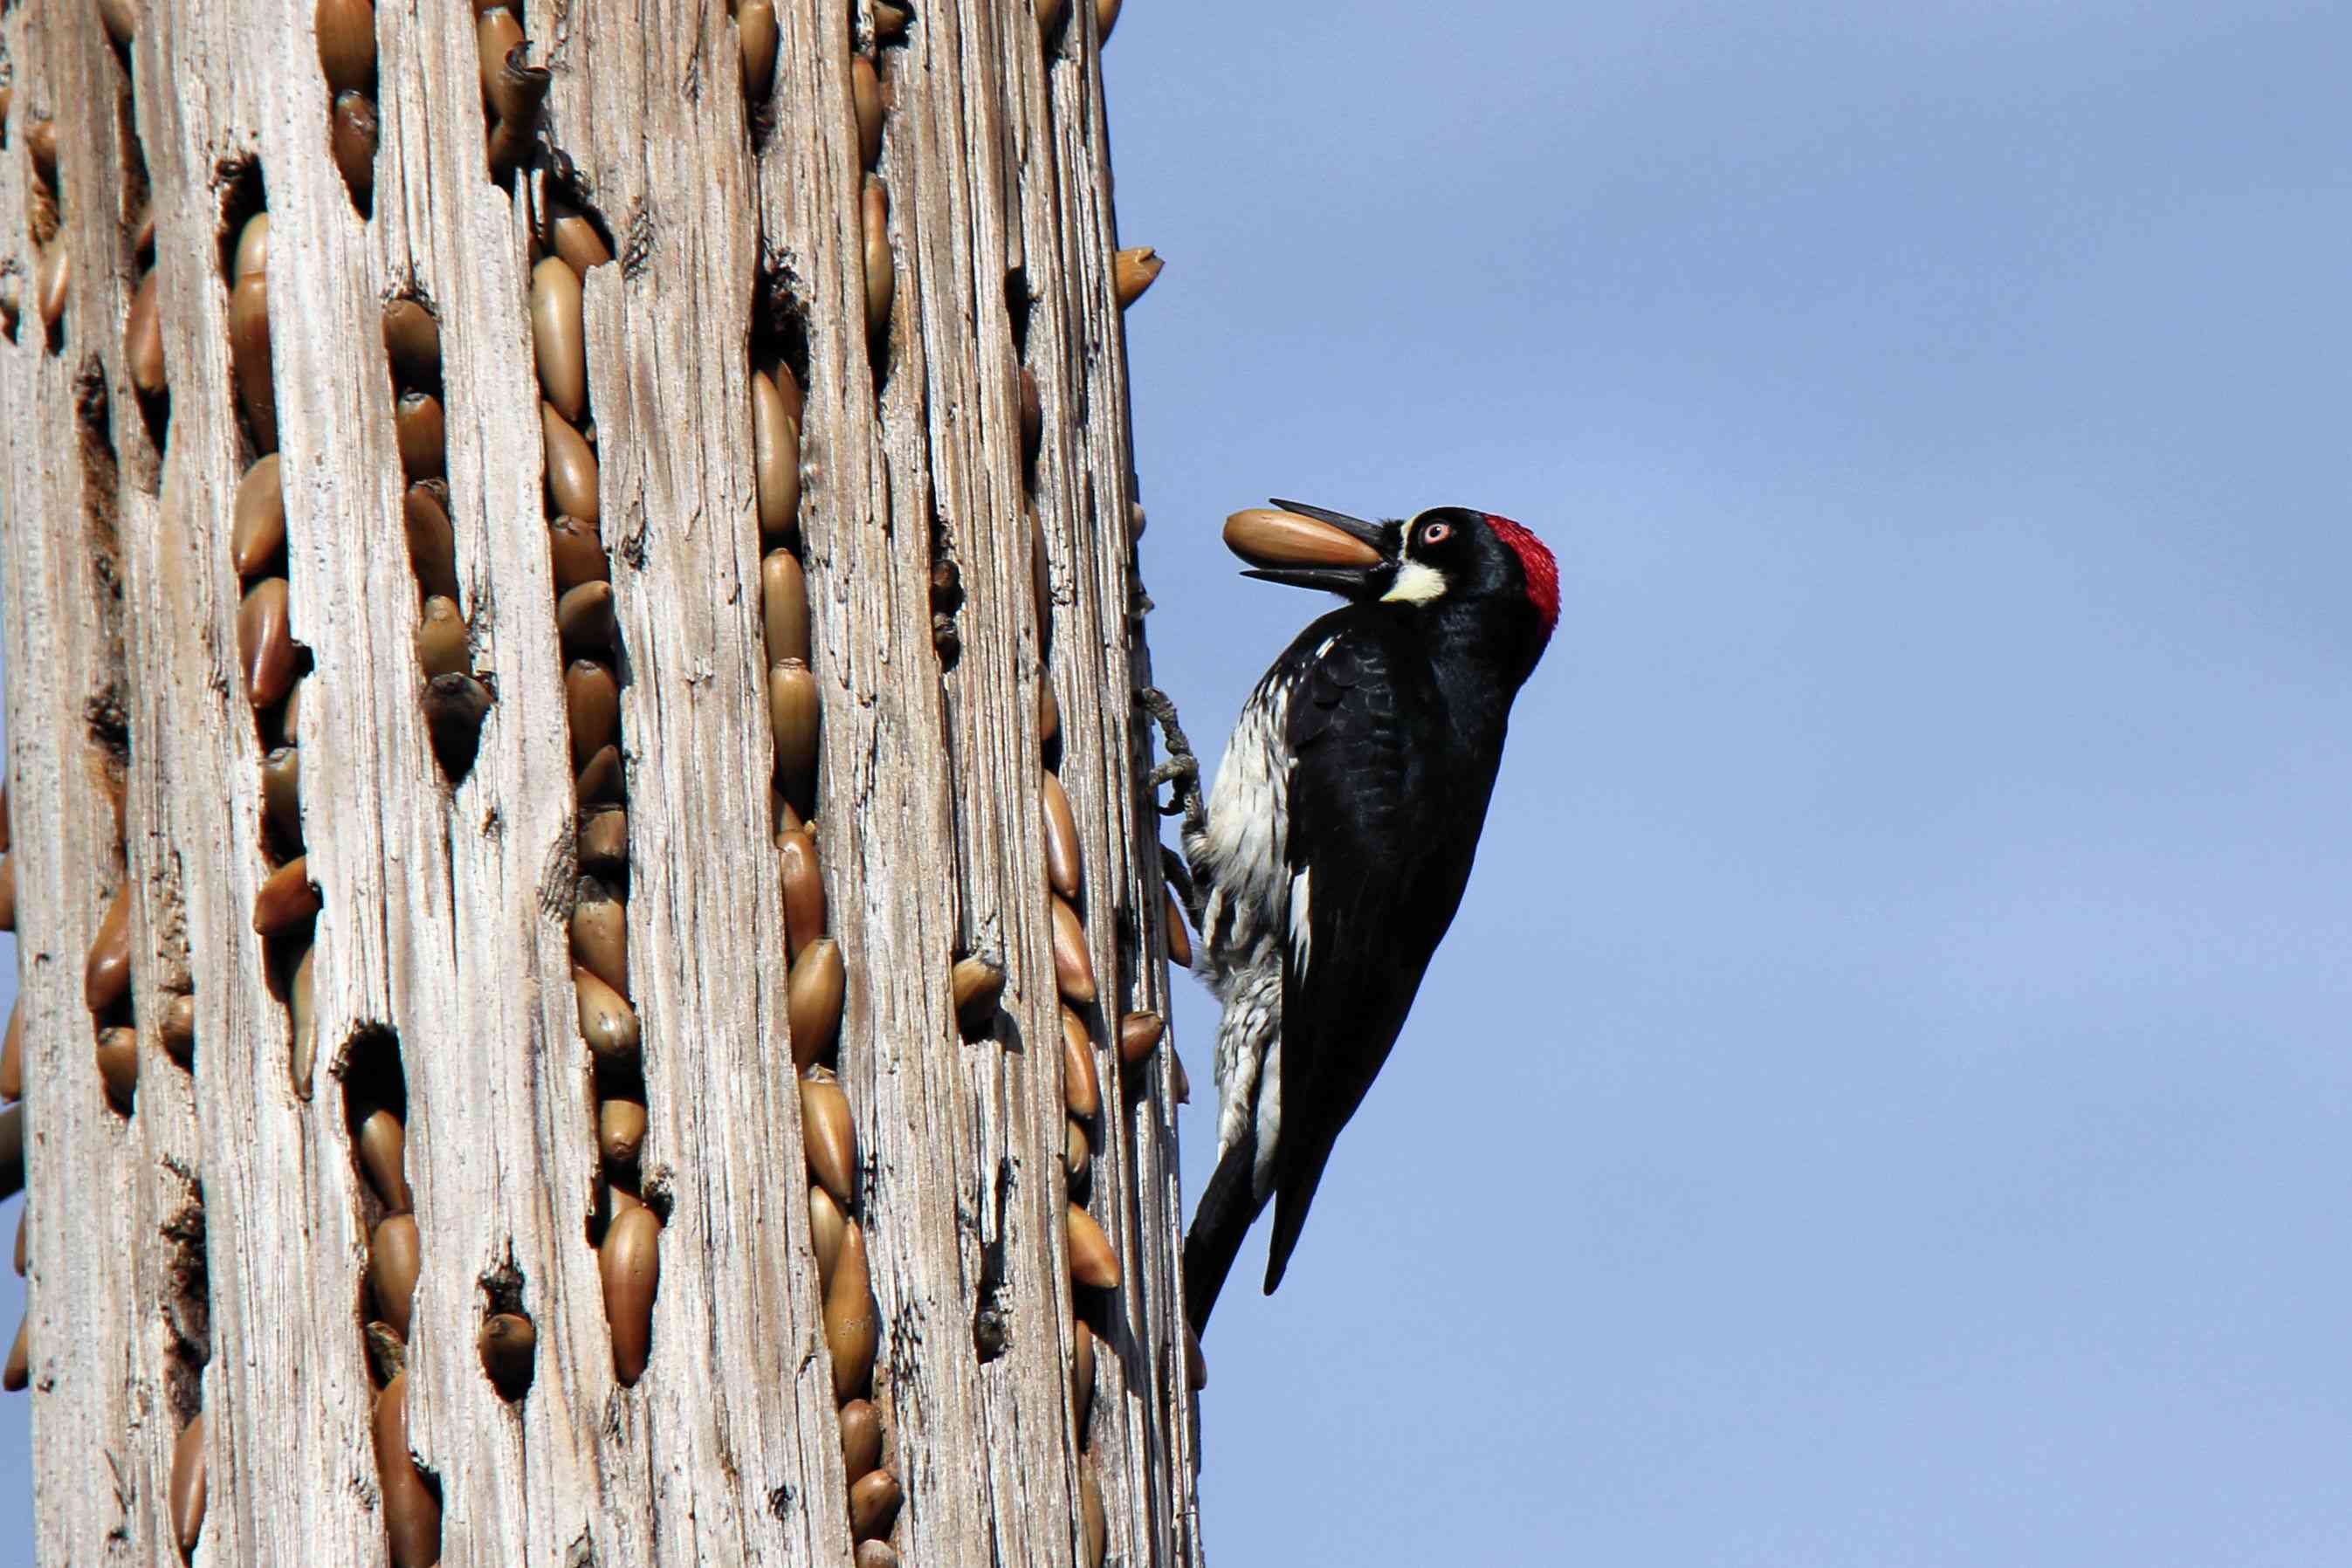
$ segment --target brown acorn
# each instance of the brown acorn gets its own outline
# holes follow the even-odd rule
[[[1247,509],[1230,515],[1223,529],[1223,541],[1232,552],[1256,567],[1310,566],[1367,567],[1378,564],[1382,558],[1376,547],[1327,521],[1276,509]]]
[[[1179,968],[1188,970],[1192,967],[1193,954],[1189,932],[1172,889],[1163,888],[1165,906],[1164,915],[1169,961]]]
[[[1083,1447],[1089,1432],[1097,1383],[1097,1359],[1095,1333],[1083,1320],[1074,1319],[1071,1327],[1070,1394],[1076,1436]]]
[[[85,965],[84,988],[86,1005],[93,1015],[105,1015],[129,994],[131,978],[131,886],[126,881],[112,897],[88,951]]]
[[[886,1468],[877,1468],[861,1478],[850,1487],[849,1511],[854,1539],[861,1542],[887,1537],[903,1501],[903,1490],[894,1475]]]
[[[453,672],[430,678],[420,702],[434,742],[444,757],[446,766],[457,766],[449,758],[460,750],[469,752],[474,738],[492,703],[492,695],[483,682],[467,674]]]
[[[823,1187],[813,1185],[808,1192],[813,1252],[818,1267],[821,1299],[828,1293],[839,1259],[846,1225],[845,1217],[839,1205]]]
[[[856,1396],[867,1384],[878,1343],[878,1312],[871,1287],[866,1245],[862,1227],[854,1220],[845,1221],[839,1254],[824,1300],[823,1316],[825,1341],[830,1355],[836,1404]]]
[[[1043,414],[1040,386],[1034,373],[1028,366],[1022,366],[1018,377],[1019,417],[1024,461],[1033,460],[1042,447]]]
[[[159,1036],[165,1049],[174,1061],[184,1068],[193,1061],[195,1029],[195,1009],[193,997],[185,993],[172,994],[165,1003],[159,1026]]]
[[[312,1096],[312,1076],[315,1066],[314,962],[317,946],[307,947],[297,963],[289,987],[288,1002],[291,1031],[289,1075],[299,1098],[306,1101]]]
[[[410,485],[404,497],[404,523],[411,566],[423,596],[459,597],[455,555],[454,530],[438,488],[427,482]]]
[[[404,1212],[390,1215],[378,1223],[371,1239],[367,1273],[377,1316],[391,1325],[404,1340],[410,1336],[414,1296],[421,1268],[421,1249],[417,1224],[413,1214]]]
[[[0,1367],[0,1391],[16,1392],[24,1390],[29,1383],[28,1330],[29,1311],[21,1320],[4,1367]]]
[[[1074,1117],[1066,1117],[1065,1168],[1066,1176],[1075,1179],[1084,1173],[1091,1157],[1090,1142],[1084,1123]]]
[[[128,50],[132,44],[139,16],[140,0],[98,0],[97,7],[103,26],[110,39],[117,47]]]
[[[901,1568],[901,1560],[898,1552],[885,1542],[878,1540],[869,1540],[856,1543],[852,1568]]]
[[[866,322],[869,338],[878,342],[887,331],[895,297],[895,263],[888,235],[888,190],[878,177],[868,174],[864,183],[861,200],[861,216]]]
[[[68,300],[71,269],[70,254],[61,239],[52,243],[37,257],[34,279],[37,308],[46,331],[56,332]]]
[[[361,1121],[354,1138],[354,1150],[359,1164],[389,1214],[401,1214],[413,1210],[413,1196],[404,1171],[405,1130],[399,1117],[389,1108],[377,1108]]]
[[[1041,32],[1049,37],[1060,27],[1066,12],[1066,0],[1034,0],[1034,10]]]
[[[840,1025],[845,985],[845,971],[840,948],[832,937],[819,937],[807,945],[791,966],[787,985],[787,1010],[794,1067],[803,1070],[829,1051]]]
[[[440,401],[427,393],[413,390],[401,394],[395,410],[396,440],[404,474],[412,482],[443,478],[446,472],[446,417]]]
[[[1053,924],[1053,951],[1057,985],[1065,999],[1082,1007],[1092,1003],[1098,994],[1093,966],[1087,951],[1084,925],[1067,900],[1055,895],[1051,900]]]
[[[1114,255],[1113,277],[1116,300],[1121,310],[1129,307],[1143,296],[1161,271],[1164,263],[1152,247],[1146,247],[1120,250]]]
[[[586,583],[609,581],[610,566],[595,526],[575,518],[559,517],[550,526],[550,546],[554,584],[559,596]]]
[[[1189,1079],[1181,1057],[1171,1052],[1171,1064],[1175,1100],[1180,1104],[1188,1104],[1190,1100]]]
[[[904,6],[890,0],[874,0],[873,12],[877,39],[901,37],[906,34],[911,18],[909,11]]]
[[[403,297],[387,303],[383,315],[383,328],[389,363],[396,385],[406,387],[436,384],[441,379],[443,350],[437,321],[419,300]]]
[[[952,967],[950,977],[951,1002],[963,1032],[975,1037],[986,1032],[1000,1005],[1005,977],[1001,966],[975,954],[958,961]]]
[[[880,155],[884,111],[881,87],[872,62],[863,54],[852,55],[850,83],[862,167],[875,167]]]
[[[619,720],[619,686],[610,668],[591,659],[575,659],[567,668],[565,675],[566,704],[574,768],[583,768],[599,750],[617,742]]]
[[[618,644],[619,631],[614,609],[614,594],[610,581],[584,582],[563,595],[557,604],[557,625],[565,650],[586,653],[608,651]]]
[[[770,90],[779,41],[779,28],[772,0],[742,0],[736,11],[744,92],[753,101],[764,98]]]
[[[1108,42],[1120,13],[1123,0],[1095,0],[1097,32],[1097,45]]]
[[[572,969],[578,1024],[584,1040],[596,1061],[611,1064],[635,1062],[641,1045],[641,1028],[637,1015],[622,994],[584,967],[575,964]]]
[[[578,883],[571,931],[571,951],[573,960],[625,996],[629,992],[626,910],[619,897],[594,877],[583,877]]]
[[[1046,772],[1044,776],[1043,797],[1045,860],[1048,882],[1053,890],[1067,900],[1079,897],[1082,882],[1082,863],[1076,827],[1072,806],[1065,788],[1055,773]]]
[[[789,660],[807,665],[810,655],[810,616],[805,574],[799,561],[788,550],[775,549],[763,557],[761,567],[761,604],[764,642],[770,665]]]
[[[857,1164],[857,1140],[848,1101],[833,1072],[814,1065],[803,1071],[799,1082],[804,1149],[811,1173],[846,1209],[854,1204]]]
[[[265,452],[277,449],[278,443],[266,271],[256,271],[241,278],[233,288],[227,318],[239,404],[250,425],[257,448]]]
[[[253,927],[256,932],[266,937],[280,934],[316,914],[320,907],[320,892],[308,878],[306,855],[287,862],[264,879],[254,901]]]
[[[288,581],[272,575],[257,581],[243,597],[236,618],[239,661],[248,700],[256,710],[268,709],[285,697],[295,676],[298,654],[291,630]]]
[[[1049,546],[1034,500],[1024,500],[1024,510],[1030,528],[1030,563],[1033,606],[1042,645],[1048,641],[1052,600]]]
[[[577,429],[564,419],[551,403],[541,402],[541,419],[549,494],[555,512],[593,525],[600,521],[599,476],[597,458]]]
[[[802,493],[799,423],[777,379],[762,370],[751,373],[753,457],[756,499],[761,531],[771,537],[785,534],[794,524]],[[787,371],[781,371],[783,383],[797,386]]]
[[[139,1062],[137,1030],[125,1026],[100,1030],[95,1043],[95,1056],[101,1084],[110,1105],[120,1114],[130,1115],[134,1107]]]
[[[825,897],[814,840],[804,826],[778,833],[775,842],[779,850],[783,908],[786,921],[788,959],[796,961],[808,945],[824,933],[827,915]]]
[[[231,542],[232,565],[240,578],[254,574],[271,563],[284,548],[286,540],[286,516],[279,455],[272,452],[248,467],[235,490]]]
[[[624,1387],[633,1385],[642,1376],[649,1358],[653,1305],[658,1288],[661,1219],[649,1208],[639,1206],[615,1215],[599,1249],[599,1266],[617,1377]]]
[[[441,1559],[441,1505],[412,1458],[408,1436],[405,1372],[395,1375],[378,1394],[371,1430],[393,1568],[430,1568]]]
[[[1039,682],[1039,724],[1041,746],[1050,748],[1059,733],[1060,714],[1056,694],[1050,676],[1041,672]]]
[[[1144,537],[1147,528],[1147,514],[1140,503],[1130,502],[1128,510],[1129,542],[1131,548]]]
[[[142,278],[126,318],[123,338],[124,359],[131,380],[139,392],[152,395],[163,391],[165,384],[165,354],[158,307],[161,272],[152,268]]]
[[[547,400],[564,419],[577,423],[584,414],[587,395],[587,375],[583,294],[580,276],[559,256],[542,258],[531,269],[530,308],[533,343],[540,383]]]
[[[5,1037],[0,1037],[0,1100],[16,1101],[24,1098],[24,1063],[22,993],[12,1003]]]
[[[593,267],[612,261],[612,253],[590,219],[578,211],[556,205],[550,226],[550,243],[553,250],[583,279]]]
[[[1129,1066],[1140,1062],[1154,1050],[1164,1035],[1165,1020],[1158,1012],[1141,1011],[1127,1014],[1121,1022],[1119,1031],[1119,1048],[1122,1061]]]
[[[597,752],[579,772],[576,782],[576,797],[582,805],[619,800],[624,785],[623,764],[616,745],[607,745]]]
[[[428,680],[436,676],[467,671],[470,667],[469,628],[454,598],[435,595],[425,601],[415,637],[415,650],[424,674]]]
[[[581,810],[577,828],[577,858],[582,865],[609,871],[625,870],[628,860],[627,815],[625,807],[607,805]]]
[[[168,1506],[175,1542],[183,1556],[192,1554],[200,1539],[205,1513],[207,1484],[204,1414],[200,1411],[193,1417],[175,1440],[169,1479]]]
[[[1108,1551],[1108,1522],[1098,1479],[1093,1468],[1086,1467],[1079,1473],[1081,1513],[1085,1543],[1079,1568],[1102,1568]]]
[[[1063,1037],[1066,1107],[1072,1115],[1087,1120],[1094,1119],[1100,1108],[1100,1088],[1098,1073],[1086,1023],[1075,1010],[1065,1005],[1060,1010]]]
[[[319,0],[313,17],[320,61],[331,94],[349,90],[369,90],[375,81],[378,58],[375,9],[370,0]]]
[[[355,200],[364,205],[373,201],[375,161],[381,140],[381,120],[374,101],[356,89],[336,93],[330,110],[330,154]]]
[[[266,272],[268,264],[271,225],[268,212],[260,212],[248,218],[241,229],[233,255],[230,277],[232,285],[253,274]]]
[[[870,1401],[855,1398],[840,1408],[839,1419],[845,1479],[852,1484],[877,1468],[882,1463],[883,1434],[880,1413]]]
[[[480,93],[486,104],[490,100],[496,82],[511,51],[526,41],[522,26],[513,11],[500,5],[478,12],[477,20],[478,67]]]
[[[633,1165],[638,1162],[647,1128],[646,1106],[639,1100],[610,1096],[600,1102],[597,1112],[599,1152],[605,1163],[619,1166]]]
[[[788,800],[806,805],[812,804],[818,741],[820,701],[815,677],[805,664],[785,659],[769,667],[768,695],[776,762],[776,782]]]
[[[1071,1277],[1079,1284],[1105,1289],[1115,1289],[1120,1281],[1120,1263],[1102,1226],[1087,1211],[1073,1203],[1066,1210],[1066,1237]]]
[[[0,856],[0,931],[14,932],[16,928],[17,885],[14,859],[11,856]]]
[[[0,1111],[0,1202],[23,1191],[25,1176],[25,1107],[18,1103]]]
[[[536,1329],[530,1318],[519,1313],[499,1313],[488,1317],[478,1334],[478,1350],[484,1372],[502,1398],[510,1403],[520,1398],[532,1381],[535,1363]]]
[[[1188,1325],[1186,1331],[1186,1342],[1185,1358],[1188,1386],[1194,1393],[1207,1387],[1208,1371],[1197,1333]]]

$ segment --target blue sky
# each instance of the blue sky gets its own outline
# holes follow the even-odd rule
[[[2292,1565],[2352,1561],[2352,1380],[2342,1348],[2352,1314],[2352,683],[2345,422],[2352,403],[2352,121],[2341,85],[2352,20],[2318,4],[1251,5],[1129,0],[1108,62],[1123,237],[1170,261],[1129,321],[1155,659],[1197,738],[1221,736],[1256,674],[1321,602],[1238,579],[1215,537],[1224,513],[1277,492],[1369,513],[1471,503],[1528,521],[1562,559],[1562,626],[1520,703],[1478,874],[1390,1067],[1340,1145],[1282,1294],[1258,1298],[1263,1237],[1247,1249],[1206,1345],[1204,1530],[1214,1559],[1896,1568],[1979,1564]],[[1195,1187],[1213,1151],[1206,994],[1183,985],[1175,1033],[1198,1088],[1185,1152]],[[22,1397],[0,1402],[0,1521],[19,1516],[26,1490]],[[16,1281],[0,1269],[0,1333],[14,1329]]]

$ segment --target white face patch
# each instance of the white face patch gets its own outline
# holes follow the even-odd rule
[[[1447,581],[1442,573],[1424,563],[1408,559],[1401,564],[1391,588],[1382,595],[1382,600],[1425,604],[1441,596],[1447,591]]]

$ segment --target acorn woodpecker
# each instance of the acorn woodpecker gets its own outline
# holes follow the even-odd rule
[[[1377,523],[1279,500],[1283,511],[1237,513],[1225,536],[1261,580],[1333,591],[1350,602],[1312,623],[1266,671],[1240,716],[1205,811],[1190,810],[1183,839],[1201,944],[1196,970],[1224,1004],[1216,1047],[1220,1156],[1188,1236],[1184,1261],[1189,1320],[1202,1330],[1245,1234],[1271,1198],[1276,1208],[1265,1291],[1279,1284],[1335,1142],[1384,1062],[1468,880],[1516,694],[1534,668],[1557,623],[1559,587],[1554,556],[1527,528],[1502,517],[1453,506]]]

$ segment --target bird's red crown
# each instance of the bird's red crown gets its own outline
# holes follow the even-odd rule
[[[1551,552],[1531,531],[1512,520],[1495,514],[1485,514],[1486,521],[1496,535],[1518,555],[1526,577],[1528,596],[1541,617],[1545,637],[1549,637],[1556,626],[1559,607],[1559,567]]]

